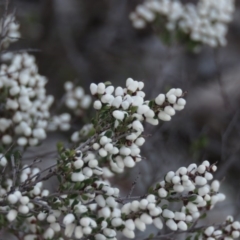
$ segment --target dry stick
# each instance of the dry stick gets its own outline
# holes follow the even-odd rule
[[[13,155],[11,155],[11,159],[12,169],[13,179],[13,183],[11,188],[14,189],[16,182],[16,175],[17,171],[15,161],[15,159]]]
[[[41,49],[37,49],[27,48],[28,49],[13,50],[5,50],[0,53],[0,55],[2,55],[8,53],[15,53],[30,52],[42,52],[42,50]]]
[[[226,108],[226,109],[230,110],[234,109],[232,107],[231,101],[230,103],[229,97],[225,89],[224,90],[224,85],[222,77],[222,74],[219,62],[218,61],[218,52],[215,48],[213,51],[213,58],[216,68],[216,76],[218,84],[219,84],[220,92],[222,96],[223,101]]]
[[[132,184],[130,191],[126,198],[129,199],[127,198],[131,197],[133,191],[136,185],[141,173],[139,172],[136,178]]]
[[[239,113],[239,110],[237,110],[233,116],[227,127],[222,135],[222,144],[221,159],[222,161],[225,157],[225,144],[227,140],[227,139],[235,126],[237,122]]]

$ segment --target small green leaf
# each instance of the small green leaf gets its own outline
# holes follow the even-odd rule
[[[109,138],[111,138],[112,134],[112,131],[110,130],[108,131],[106,131],[106,133],[104,135]]]
[[[148,237],[148,239],[152,239],[154,236],[154,234],[152,232]]]
[[[206,213],[202,214],[199,218],[199,219],[203,219],[206,218],[207,214]]]
[[[193,195],[189,197],[188,200],[189,201],[193,202],[197,199],[197,195]]]

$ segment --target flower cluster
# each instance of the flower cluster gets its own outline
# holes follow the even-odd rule
[[[2,64],[0,68],[0,90],[2,101],[2,105],[0,123],[0,128],[1,144],[8,145],[16,141],[18,145],[23,146],[29,145],[33,146],[38,144],[40,140],[46,139],[46,131],[49,117],[50,117],[49,109],[54,100],[53,96],[46,96],[45,84],[47,83],[47,79],[39,74],[37,66],[35,62],[35,58],[27,53],[15,54],[9,66]]]
[[[1,48],[7,48],[11,42],[13,42],[17,41],[20,37],[21,36],[19,30],[19,24],[15,22],[15,16],[12,14],[8,15],[7,14],[6,18],[2,18],[0,22],[0,26],[1,44]]]
[[[232,20],[234,9],[234,0],[201,0],[195,5],[189,3],[184,5],[180,1],[166,0],[146,0],[143,4],[137,6],[135,11],[130,14],[130,19],[132,20],[134,28],[144,28],[148,22],[152,22],[156,20],[157,16],[163,17],[164,19],[166,28],[170,31],[178,30],[189,36],[191,40],[215,47],[219,45],[224,46],[226,43],[227,24]]]
[[[34,145],[38,144],[39,140],[44,139],[46,136],[45,130],[47,126],[47,120],[49,117],[49,108],[53,101],[53,96],[46,96],[45,85],[47,81],[46,78],[38,74],[38,70],[35,61],[34,57],[25,53],[15,55],[10,66],[1,65],[1,75],[0,82],[2,95],[4,98],[4,108],[5,110],[3,116],[0,120],[1,124],[1,139],[3,144],[9,144],[13,142],[13,137],[17,136],[17,143],[22,146],[28,145]]]
[[[74,114],[79,115],[81,116],[84,109],[88,109],[91,103],[91,96],[86,94],[85,93],[84,89],[80,86],[76,86],[71,82],[69,81],[64,84],[65,92],[66,90],[65,104],[69,109],[74,110]]]
[[[143,91],[144,83],[142,82],[135,81],[131,78],[126,79],[126,88],[118,87],[116,89],[111,85],[107,86],[103,83],[95,84],[91,84],[90,88],[91,92],[97,99],[93,104],[94,108],[98,111],[98,121],[103,122],[100,127],[98,123],[95,127],[99,134],[98,141],[96,141],[92,144],[92,148],[97,151],[102,158],[107,158],[110,162],[110,166],[113,172],[119,173],[124,171],[124,167],[134,167],[137,162],[141,161],[140,148],[144,143],[145,139],[143,135],[144,129],[143,122],[145,121],[153,125],[157,125],[159,120],[166,121],[170,121],[177,111],[184,109],[186,102],[183,91],[177,88],[170,89],[166,94],[160,94],[153,100],[145,100],[145,94]]]
[[[31,168],[24,166],[21,173],[19,185],[8,179],[5,188],[1,188],[0,211],[5,211],[5,215],[8,222],[19,224],[17,216],[23,216],[25,220],[20,224],[27,232],[24,238],[25,240],[37,238],[39,232],[45,231],[42,236],[45,239],[54,239],[64,234],[68,238],[80,239],[84,237],[90,237],[96,240],[109,239],[116,240],[117,232],[121,232],[126,238],[134,239],[136,230],[145,231],[147,225],[153,224],[157,228],[161,230],[165,224],[171,231],[187,231],[205,212],[211,210],[216,203],[224,200],[225,196],[219,192],[220,182],[213,179],[213,174],[217,169],[216,165],[210,165],[209,161],[204,161],[201,165],[191,164],[187,167],[181,167],[175,172],[171,171],[167,173],[163,181],[157,183],[155,187],[151,188],[149,193],[143,196],[127,198],[121,198],[119,189],[111,186],[108,180],[103,178],[103,169],[94,154],[87,150],[64,150],[58,163],[58,168],[56,172],[60,173],[60,187],[57,194],[50,195],[48,190],[42,190],[42,182],[37,180],[41,174],[38,168]],[[231,236],[235,238],[239,236],[240,224],[228,217],[227,222],[216,227],[201,228],[201,233],[205,240],[220,239],[216,236]],[[172,210],[172,201],[183,203],[179,210]]]
[[[71,119],[71,115],[68,113],[63,113],[59,115],[54,115],[49,121],[48,126],[48,130],[51,131],[56,131],[58,129],[62,131],[68,131],[71,127],[70,123]]]
[[[203,232],[202,235],[203,238],[209,240],[213,240],[222,239],[226,240],[239,239],[240,235],[240,222],[238,221],[234,221],[233,217],[232,216],[228,216],[225,222],[221,224],[207,227]]]
[[[140,200],[134,200],[133,202],[127,203],[122,207],[122,211],[126,216],[132,216],[135,226],[130,229],[127,224],[128,232],[124,235],[130,238],[134,238],[134,234],[133,231],[135,227],[141,231],[145,230],[147,224],[154,224],[159,229],[163,229],[163,222],[165,222],[166,226],[173,231],[181,230],[182,231],[186,231],[196,220],[200,218],[204,210],[212,209],[217,202],[221,202],[225,199],[225,195],[221,193],[218,193],[220,185],[219,181],[215,180],[209,185],[208,182],[214,178],[212,174],[217,169],[215,165],[210,165],[208,161],[204,161],[201,165],[192,164],[187,167],[189,168],[183,167],[179,168],[176,172],[171,171],[166,174],[165,180],[159,183],[153,188],[150,190],[151,194]],[[174,201],[182,202],[182,208],[178,211],[171,210],[170,202]],[[169,203],[166,205],[166,201]]]

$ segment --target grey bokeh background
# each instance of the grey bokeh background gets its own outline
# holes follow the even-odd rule
[[[151,184],[163,178],[165,172],[193,162],[199,163],[207,158],[211,163],[218,162],[219,170],[216,178],[223,181],[222,191],[226,193],[228,197],[223,206],[226,212],[222,213],[217,209],[215,218],[224,219],[227,214],[234,214],[239,219],[240,207],[240,174],[240,111],[240,2],[236,0],[236,9],[233,22],[229,25],[228,46],[214,50],[208,47],[203,47],[202,51],[198,54],[189,53],[179,46],[167,47],[159,39],[150,27],[144,30],[134,30],[127,16],[141,0],[134,0],[12,0],[11,7],[16,8],[17,18],[21,25],[22,39],[13,45],[11,49],[41,49],[40,53],[35,53],[41,74],[49,77],[48,92],[60,99],[63,94],[63,83],[68,80],[77,80],[88,92],[88,87],[91,82],[111,81],[115,85],[124,85],[126,78],[131,77],[135,79],[144,81],[148,98],[154,98],[158,93],[163,92],[170,87],[180,87],[188,92],[186,109],[175,116],[171,122],[162,124],[156,128],[146,125],[146,132],[149,136],[143,150],[143,156],[147,157],[132,171],[118,177],[113,183],[120,185],[126,195],[129,190],[133,181],[140,171],[140,175],[133,194],[143,194]],[[67,135],[50,135],[49,144],[43,145],[41,152],[54,150],[54,140],[59,139],[66,139]],[[48,166],[49,157],[42,162]],[[79,121],[78,128],[83,123]]]

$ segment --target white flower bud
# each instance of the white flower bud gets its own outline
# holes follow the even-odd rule
[[[129,230],[128,228],[124,228],[122,232],[124,236],[131,239],[135,238],[135,234],[134,231]]]
[[[84,217],[80,219],[79,223],[84,227],[85,227],[89,226],[91,221],[90,222],[91,219],[87,217]]]
[[[158,193],[161,198],[165,198],[168,194],[168,193],[164,188],[160,188],[158,191]]]
[[[196,184],[202,186],[206,184],[207,182],[207,181],[204,177],[198,176],[196,176],[195,181]]]
[[[81,226],[77,226],[74,231],[75,238],[80,239],[83,237],[83,230]]]
[[[187,225],[184,221],[180,221],[181,222],[178,222],[177,226],[179,227],[177,228],[183,231],[186,231],[188,229]]]
[[[25,137],[22,137],[18,138],[17,142],[19,146],[25,146],[27,143],[27,139]]]
[[[155,126],[156,124],[157,126],[159,122],[158,119],[148,118],[146,118],[146,122],[147,122]]]
[[[74,219],[75,221],[75,216],[71,213],[70,213],[66,215],[63,220],[63,223],[65,226],[70,224],[73,223]]]
[[[102,207],[102,208],[106,206],[106,202],[103,196],[102,195],[98,195],[95,199],[96,203],[101,207]]]
[[[206,169],[206,166],[202,165],[199,165],[197,169],[197,171],[201,174],[205,173]]]
[[[121,226],[123,222],[121,218],[113,218],[111,221],[111,223],[113,227],[117,227]]]
[[[175,217],[175,214],[171,211],[167,209],[164,209],[162,214],[163,216],[163,217],[172,219],[173,218]]]
[[[173,95],[170,95],[166,98],[168,98],[168,102],[172,104],[176,103],[177,97],[176,96],[172,94]]]
[[[101,146],[97,143],[95,143],[94,142],[93,147],[94,150],[98,150],[100,147]]]
[[[211,226],[207,228],[206,229],[204,232],[207,236],[211,236],[213,234],[214,230],[215,230],[213,226]]]
[[[97,93],[100,94],[104,94],[105,90],[105,84],[103,83],[99,83],[97,87]]]
[[[148,118],[154,118],[155,114],[153,110],[151,109],[148,110],[148,111],[144,113],[145,117]],[[144,106],[145,106],[145,105],[144,104]]]
[[[124,94],[123,88],[121,87],[117,87],[115,90],[115,96],[123,96]]]
[[[54,230],[51,228],[47,228],[44,233],[43,236],[44,239],[52,239],[54,235]]]
[[[123,146],[122,146],[119,151],[120,154],[126,156],[130,155],[131,153],[131,149],[127,147]]]
[[[26,196],[22,196],[20,199],[21,204],[26,205],[28,202],[29,204],[29,198]]]
[[[125,115],[123,111],[115,110],[116,111],[112,111],[114,112],[112,113],[114,118],[121,121],[124,119]]]
[[[125,221],[125,226],[130,230],[134,231],[135,227],[134,221],[131,219],[129,219]]]
[[[181,180],[179,176],[174,176],[171,180],[173,184],[177,184],[180,183],[180,179]]]
[[[124,165],[127,167],[131,168],[135,166],[135,163],[132,157],[128,156],[127,155],[124,159]]]
[[[118,108],[121,106],[122,102],[122,97],[120,96],[116,96],[118,97],[115,97],[111,104],[113,107]]]
[[[23,214],[27,214],[29,211],[29,210],[28,206],[24,205],[20,205],[18,208],[18,211]]]
[[[98,152],[101,157],[106,157],[108,155],[107,151],[103,148],[101,148],[101,150],[100,148]]]
[[[91,83],[90,88],[91,94],[93,95],[97,94],[98,87],[95,83]]]
[[[141,146],[145,143],[145,139],[146,138],[140,137],[135,140],[135,144],[140,147]]]
[[[175,111],[173,107],[169,106],[167,106],[164,108],[164,112],[169,115],[171,116],[175,115]]]
[[[220,187],[220,182],[218,180],[214,180],[211,184],[211,188],[214,192],[218,192]]]
[[[179,228],[178,227],[174,220],[172,219],[168,219],[166,222],[166,224],[171,230],[175,231]]]
[[[164,103],[165,99],[165,95],[163,94],[159,94],[155,99],[155,103],[160,106]]]
[[[162,111],[160,113],[159,111],[158,117],[160,120],[165,121],[170,121],[171,120],[171,116],[166,113],[167,112]]]
[[[4,167],[7,165],[7,160],[2,153],[1,155],[0,153],[0,164],[3,168]]]
[[[205,177],[207,181],[209,181],[213,179],[213,175],[211,173],[207,172],[205,172],[204,177]]]
[[[96,240],[106,240],[107,238],[102,234],[99,233],[95,235],[94,238]]]
[[[77,160],[76,160],[73,164],[76,170],[77,169],[81,169],[84,164],[83,160],[79,159]]]
[[[95,103],[93,105],[94,109],[99,110],[102,108],[102,104],[101,101],[97,100],[93,102]]]
[[[82,172],[73,172],[71,175],[71,180],[74,182],[81,182],[86,179],[85,178],[85,177]]]
[[[65,230],[64,232],[65,236],[70,238],[72,235],[76,226],[76,225],[72,223],[73,224],[70,224],[66,225]]]
[[[177,104],[181,106],[185,106],[186,104],[186,100],[182,98],[179,98],[177,102]]]
[[[18,212],[14,209],[10,209],[12,210],[9,210],[6,216],[7,220],[10,222],[14,221],[16,219]]]
[[[133,81],[133,82],[129,84],[127,88],[129,89],[127,90],[130,90],[132,92],[136,92],[136,91],[138,88],[138,82],[137,81]]]
[[[163,228],[163,224],[161,218],[155,218],[154,220],[153,218],[153,223],[155,226],[157,228],[161,230]]]
[[[144,232],[146,228],[146,224],[138,218],[137,217],[134,221],[135,225],[137,229],[143,232],[143,230]]]
[[[143,213],[142,215],[141,213],[140,220],[146,224],[151,224],[153,221],[152,217],[146,213]]]
[[[142,115],[143,114],[147,113],[150,109],[148,105],[142,105],[138,107],[137,112],[137,113]]]

